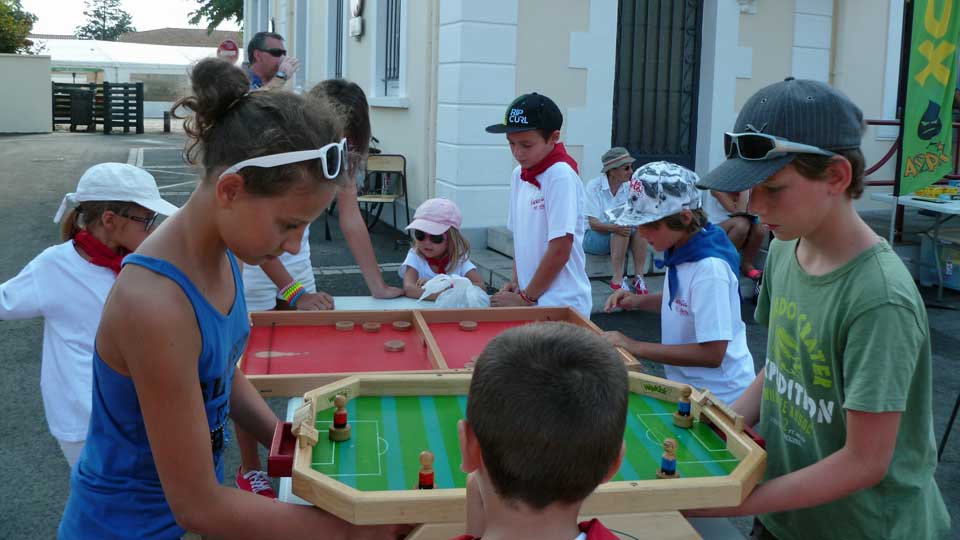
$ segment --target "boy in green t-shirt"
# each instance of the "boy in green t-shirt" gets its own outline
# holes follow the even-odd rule
[[[729,192],[751,189],[749,208],[773,233],[755,319],[768,327],[766,366],[734,406],[767,439],[768,463],[765,479],[738,508],[690,511],[688,515],[758,515],[753,539],[940,539],[950,530],[950,519],[935,481],[936,451],[932,417],[932,367],[928,321],[922,300],[910,274],[888,244],[859,217],[852,204],[863,192],[864,159],[859,147],[863,128],[862,112],[848,98],[821,82],[789,79],[759,90],[743,107],[733,133],[724,134],[727,161],[701,179],[700,188]]]

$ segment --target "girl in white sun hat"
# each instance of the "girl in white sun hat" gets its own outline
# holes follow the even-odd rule
[[[484,283],[475,266],[469,259],[470,246],[459,230],[462,220],[461,212],[454,202],[441,198],[434,198],[426,201],[417,208],[413,220],[405,229],[413,231],[414,243],[398,272],[403,281],[404,295],[413,298],[419,298],[423,293],[422,287],[425,282],[439,274],[467,277],[475,286],[485,289]],[[436,295],[431,295],[426,298],[434,301]]]
[[[123,256],[135,250],[153,229],[159,214],[170,215],[178,208],[161,198],[154,178],[143,169],[120,163],[102,163],[89,168],[81,177],[76,191],[65,196],[53,220],[61,224],[62,243],[48,248],[32,260],[15,276],[0,285],[0,321],[44,317],[41,375],[41,390],[49,430],[57,440],[68,463],[72,468],[84,446],[91,409],[92,375],[91,363],[95,336],[105,300],[119,272]]]

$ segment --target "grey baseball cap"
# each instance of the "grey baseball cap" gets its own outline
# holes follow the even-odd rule
[[[859,149],[864,126],[862,111],[842,93],[822,82],[788,77],[783,81],[764,87],[748,99],[737,118],[733,133],[757,132],[832,151]],[[745,160],[739,157],[731,157],[701,178],[697,187],[725,192],[739,192],[753,187],[781,170],[794,160],[797,154],[789,153],[771,159],[757,160]]]

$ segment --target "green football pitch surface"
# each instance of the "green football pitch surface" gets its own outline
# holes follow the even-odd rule
[[[333,412],[332,408],[317,412],[316,425],[321,435],[312,455],[312,468],[347,485],[363,491],[381,491],[415,489],[420,468],[418,455],[427,448],[435,454],[435,480],[437,488],[464,487],[467,476],[460,470],[460,458],[457,435],[457,421],[465,416],[467,396],[361,396],[348,402],[347,408],[352,431],[350,441],[330,442],[327,433]],[[613,481],[654,480],[663,451],[662,441],[670,436],[678,441],[678,472],[685,478],[728,475],[739,462],[726,448],[724,441],[709,427],[698,422],[689,430],[674,426],[671,419],[677,405],[646,396],[631,393],[625,435],[626,453],[623,463]]]

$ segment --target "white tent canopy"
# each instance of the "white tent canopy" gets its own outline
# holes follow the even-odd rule
[[[144,116],[150,118],[162,117],[172,104],[171,89],[181,89],[172,93],[180,95],[188,88],[188,67],[199,59],[216,56],[216,48],[160,45],[92,40],[64,39],[35,39],[36,43],[43,46],[41,54],[49,55],[53,81],[59,82],[82,82],[86,80],[85,75],[80,81],[76,81],[78,74],[94,71],[103,73],[102,80],[112,83],[144,82],[147,95],[144,104]],[[161,91],[162,97],[157,95],[158,87],[167,91]]]
[[[159,45],[92,40],[36,39],[36,43],[43,46],[42,54],[51,55],[51,66],[76,67],[107,68],[123,69],[128,70],[132,68],[142,70],[153,67],[156,72],[169,73],[171,69],[182,73],[185,67],[198,60],[216,55],[216,47],[194,47]]]

